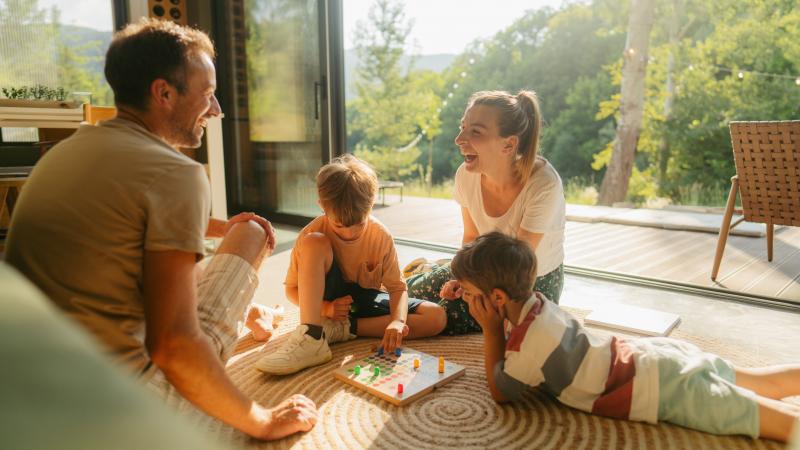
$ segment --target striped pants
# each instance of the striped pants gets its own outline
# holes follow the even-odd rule
[[[225,364],[232,354],[239,336],[239,321],[243,321],[245,313],[258,284],[257,273],[247,261],[237,255],[229,254],[216,254],[211,260],[199,279],[197,292],[198,300],[198,317],[201,328],[207,336],[216,350],[222,363]],[[148,382],[148,387],[152,388],[168,405],[187,415],[198,419],[204,415],[180,395],[159,369]],[[207,386],[209,390],[214,386]]]

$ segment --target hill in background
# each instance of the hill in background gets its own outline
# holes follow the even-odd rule
[[[416,56],[414,61],[413,70],[428,70],[439,73],[446,69],[457,56],[456,54],[434,54],[430,55],[420,55]],[[356,96],[354,85],[355,69],[359,66],[360,62],[355,49],[345,50],[345,100],[348,101]],[[401,60],[401,67],[408,67],[410,56],[403,56]]]

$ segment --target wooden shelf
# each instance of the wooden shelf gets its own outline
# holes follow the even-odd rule
[[[84,111],[82,107],[76,108],[43,108],[21,107],[0,107],[0,127],[15,127],[48,128],[77,129],[84,120]]]

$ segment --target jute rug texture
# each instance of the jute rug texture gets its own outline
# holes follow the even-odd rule
[[[234,382],[250,397],[266,405],[272,405],[294,393],[302,393],[315,401],[319,409],[319,422],[310,432],[275,442],[259,442],[211,418],[203,419],[203,425],[223,440],[245,448],[282,449],[286,448],[311,449],[616,449],[783,449],[783,445],[772,441],[751,439],[746,437],[715,436],[664,423],[655,426],[642,423],[601,418],[563,406],[544,394],[531,390],[520,403],[498,405],[489,396],[484,375],[482,337],[478,334],[454,337],[440,337],[406,341],[405,345],[468,367],[466,375],[404,407],[397,407],[333,378],[332,371],[352,359],[369,355],[379,339],[362,338],[332,346],[333,360],[327,364],[282,377],[265,375],[252,367],[262,352],[269,352],[286,339],[286,333],[297,325],[296,309],[282,323],[277,335],[265,346],[244,335],[227,369]],[[688,335],[677,329],[670,336],[686,340],[743,366],[757,366],[765,363],[722,343]],[[581,320],[587,312],[567,308]]]

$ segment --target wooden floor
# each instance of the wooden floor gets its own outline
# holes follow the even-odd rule
[[[710,281],[710,273],[718,234],[690,231],[677,231],[654,228],[601,223],[568,222],[566,227],[565,250],[565,264],[644,276],[704,286],[711,286],[741,292],[780,298],[800,302],[800,227],[779,227],[775,232],[773,262],[767,262],[766,238],[729,236],[717,282]],[[374,213],[398,237],[459,246],[463,230],[459,206],[454,201],[406,196],[401,203],[399,197],[387,196],[385,207],[377,206]]]

